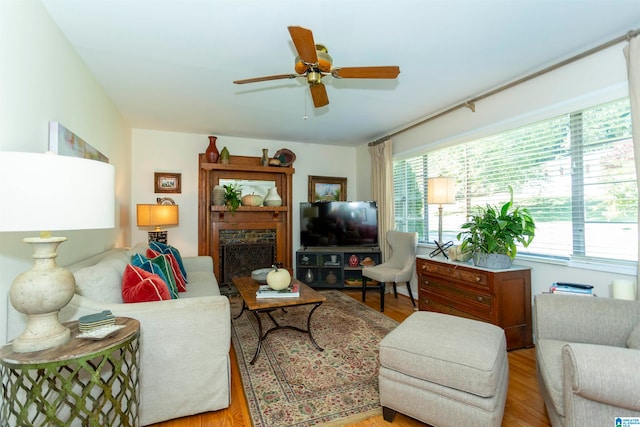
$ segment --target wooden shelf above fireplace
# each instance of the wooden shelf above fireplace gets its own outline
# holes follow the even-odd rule
[[[275,166],[261,166],[261,157],[239,156],[230,156],[230,164],[211,163],[205,162],[200,163],[200,169],[207,170],[213,170],[241,172],[277,173],[280,174],[292,175],[296,170],[290,166],[285,167]]]
[[[271,206],[239,206],[235,212],[249,212],[253,211],[262,212],[267,212],[271,211],[276,212],[285,212],[289,210],[289,206],[277,206],[279,207]],[[232,213],[226,206],[211,206],[211,212],[227,212]]]

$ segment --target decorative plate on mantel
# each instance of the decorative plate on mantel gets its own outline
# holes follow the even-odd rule
[[[296,154],[291,151],[287,149],[280,149],[275,153],[274,158],[279,159],[281,162],[280,166],[282,167],[286,167],[291,166],[296,159]]]

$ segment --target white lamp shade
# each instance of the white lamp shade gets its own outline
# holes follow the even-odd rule
[[[143,204],[137,204],[137,223],[138,227],[151,227],[174,226],[179,224],[179,216],[178,205]]]
[[[451,204],[455,203],[455,178],[449,177],[436,177],[434,178],[428,178],[428,195],[427,200],[428,204]]]
[[[3,188],[0,199],[0,232],[72,230],[113,228],[115,223],[115,171],[113,165],[95,160],[58,155],[50,153],[0,152],[0,182]]]

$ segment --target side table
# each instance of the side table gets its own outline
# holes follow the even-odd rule
[[[64,345],[55,348],[29,353],[15,353],[9,344],[0,349],[0,379],[2,386],[2,400],[0,408],[0,426],[70,426],[74,425],[91,426],[138,426],[139,386],[139,323],[136,319],[117,317],[116,324],[125,326],[106,338],[98,340],[75,338],[80,333],[77,321],[64,323],[71,331],[71,340]]]

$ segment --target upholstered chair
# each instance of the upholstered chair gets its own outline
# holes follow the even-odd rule
[[[363,280],[362,291],[362,301],[365,301],[367,286],[367,279],[375,280],[379,282],[380,300],[380,312],[384,311],[384,302],[385,284],[389,282],[393,283],[394,296],[397,298],[397,284],[405,282],[407,285],[408,292],[414,307],[416,306],[413,297],[410,282],[415,270],[416,253],[418,240],[418,234],[415,232],[401,232],[390,229],[387,233],[387,241],[391,248],[391,255],[387,261],[375,266],[364,267],[362,271]]]

